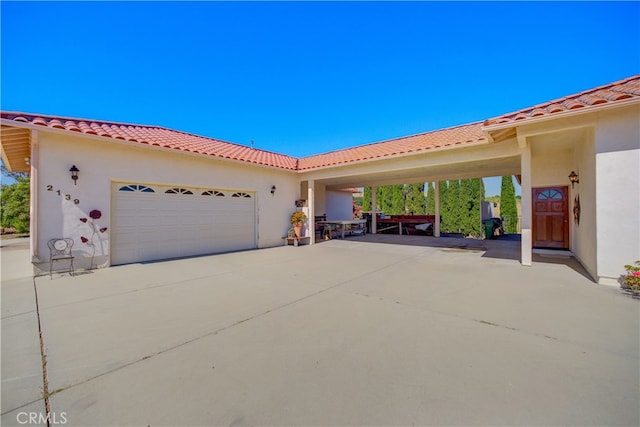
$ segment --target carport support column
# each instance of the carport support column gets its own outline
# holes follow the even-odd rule
[[[307,204],[309,212],[308,225],[308,231],[310,239],[308,244],[312,245],[315,244],[315,190],[315,180],[307,180]]]
[[[531,150],[530,145],[523,137],[524,141],[519,140],[520,146],[522,151],[521,158],[521,236],[521,264],[527,266],[532,266],[532,198],[531,177],[532,173],[531,168]]]
[[[377,195],[376,197],[377,188],[376,186],[372,186],[371,195],[372,213],[371,228],[370,233],[372,234],[376,234],[377,232]]]
[[[435,184],[434,194],[435,198],[435,216],[434,233],[434,237],[440,237],[440,217],[440,186],[439,181],[436,181]]]

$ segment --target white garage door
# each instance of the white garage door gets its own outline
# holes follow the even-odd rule
[[[181,187],[119,183],[114,183],[112,187],[112,227],[111,264],[113,265],[256,248],[256,212],[255,193],[247,191],[234,191],[221,189]]]

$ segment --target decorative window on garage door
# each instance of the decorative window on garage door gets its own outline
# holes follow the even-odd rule
[[[165,191],[165,193],[170,194],[178,194],[193,195],[193,192],[187,189],[181,188],[173,188]]]
[[[203,194],[201,195],[205,196],[224,197],[225,197],[225,194],[219,191],[215,190],[208,190],[201,193]]]
[[[243,198],[251,198],[251,195],[247,193],[243,192],[237,192],[231,195],[233,196],[230,197]]]
[[[126,185],[119,188],[119,191],[128,192],[140,192],[151,193],[155,192],[152,188],[144,185]]]

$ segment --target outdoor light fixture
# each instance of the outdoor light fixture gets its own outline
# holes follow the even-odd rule
[[[571,183],[572,187],[572,189],[574,188],[574,184],[579,183],[579,176],[574,172],[576,171],[572,171],[568,177]]]
[[[274,185],[273,184],[270,191],[272,195],[273,196],[276,190],[276,186]]]
[[[71,171],[71,178],[74,182],[74,185],[77,185],[78,176],[79,170],[74,164],[69,170],[70,173]]]
[[[24,160],[24,161],[26,165],[30,165],[30,159],[29,157],[25,157]]]

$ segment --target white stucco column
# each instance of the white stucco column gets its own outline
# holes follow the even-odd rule
[[[315,180],[307,180],[307,204],[309,213],[308,224],[308,231],[310,239],[309,242],[310,245],[315,244]]]
[[[439,181],[435,181],[435,186],[434,184],[435,192],[434,196],[435,202],[435,216],[434,233],[434,237],[440,237],[440,231],[441,233],[440,226],[440,190]]]
[[[372,186],[371,194],[372,212],[372,218],[370,234],[376,234],[377,230],[377,195],[376,197],[377,188],[376,186]]]
[[[39,185],[38,168],[39,164],[38,151],[38,132],[35,130],[31,130],[31,149],[29,162],[30,166],[30,253],[32,261],[36,259],[38,255],[38,196]]]
[[[532,172],[531,163],[531,151],[530,144],[526,143],[525,147],[521,148],[522,152],[521,157],[521,216],[521,264],[527,266],[532,266],[532,191],[531,187],[532,183],[531,176]]]

